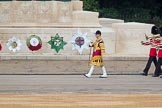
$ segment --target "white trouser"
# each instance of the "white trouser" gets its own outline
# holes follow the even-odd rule
[[[92,74],[94,70],[94,67],[96,66],[91,66],[91,67],[87,75],[88,76],[90,77]],[[101,68],[103,73],[102,76],[107,76],[107,74],[105,66],[102,66]]]
[[[107,76],[107,74],[105,66],[102,66],[102,70],[103,74],[101,75],[106,76]]]

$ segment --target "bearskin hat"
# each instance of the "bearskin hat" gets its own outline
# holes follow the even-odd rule
[[[162,37],[162,27],[159,28],[160,32],[160,36]]]
[[[153,26],[151,30],[151,33],[154,35],[156,35],[160,33],[158,27],[157,26]]]

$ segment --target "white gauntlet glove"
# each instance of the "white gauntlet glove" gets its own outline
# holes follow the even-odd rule
[[[89,47],[92,47],[93,46],[93,42],[92,41],[89,43]]]

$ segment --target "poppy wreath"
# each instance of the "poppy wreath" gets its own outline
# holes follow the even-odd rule
[[[27,47],[30,48],[28,49],[32,51],[36,51],[40,49],[41,49],[42,45],[42,41],[40,37],[36,35],[32,35],[28,37],[26,41]]]

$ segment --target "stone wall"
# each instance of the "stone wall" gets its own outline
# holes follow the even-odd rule
[[[150,37],[151,35],[151,27],[154,25],[150,24],[137,23],[131,22],[133,23],[119,23],[113,24],[113,27],[115,31],[116,35],[116,46],[115,50],[117,51],[114,51],[118,54],[125,55],[148,55],[149,51],[149,46],[143,46],[141,45],[141,41],[146,41],[145,34],[149,35]]]
[[[3,74],[31,74],[29,75],[36,74],[43,74],[41,75],[48,74],[75,74],[79,75],[84,74],[88,72],[90,67],[88,64],[88,56],[80,55],[82,56],[66,56],[52,55],[50,56],[26,56],[28,57],[22,56],[14,56],[11,58],[16,58],[12,60],[11,61],[9,56],[1,56],[0,69],[0,75]],[[134,57],[122,56],[118,56],[112,57],[114,56],[107,56],[104,61],[108,74],[138,74],[142,73],[143,70],[146,63],[147,58],[145,57]],[[96,68],[95,72],[92,74],[101,74],[101,70],[100,68]],[[153,73],[154,71],[154,66],[152,66],[149,73]],[[9,67],[11,68],[6,68]]]
[[[103,38],[105,42],[105,45],[107,49],[107,54],[135,55],[133,54],[140,55],[147,55],[148,51],[149,51],[149,47],[145,47],[140,44],[140,41],[145,40],[145,33],[151,35],[150,31],[151,31],[152,24],[130,23],[125,23],[121,20],[112,19],[108,19],[104,18],[100,19],[101,28],[99,22],[98,13],[94,12],[84,11],[82,10],[83,2],[81,1],[62,2],[56,1],[41,2],[41,1],[14,1],[10,2],[0,2],[0,40],[4,48],[3,49],[2,54],[6,54],[10,53],[7,48],[6,43],[9,38],[15,36],[21,39],[23,43],[23,49],[17,54],[29,54],[31,53],[26,46],[26,38],[31,35],[38,35],[42,38],[43,42],[43,48],[35,54],[44,54],[42,53],[49,54],[54,53],[50,48],[50,46],[46,43],[51,39],[49,38],[57,33],[59,33],[68,43],[71,39],[73,33],[77,32],[78,27],[81,31],[88,34],[88,38],[94,39],[94,34],[96,30],[101,30]],[[77,54],[77,52],[71,51],[72,47],[71,44],[65,45],[65,50],[60,52],[60,54],[66,53],[67,54]],[[90,50],[85,50],[83,54],[88,54]]]
[[[76,50],[72,51],[72,45],[70,42],[74,33],[78,32],[78,28],[6,28],[0,28],[0,41],[2,45],[3,49],[0,53],[2,55],[9,54],[13,55],[8,49],[7,45],[6,45],[9,38],[11,38],[14,36],[19,38],[23,44],[20,51],[18,51],[15,55],[29,55],[33,54],[28,48],[26,44],[26,39],[31,35],[38,35],[42,40],[43,44],[42,48],[38,51],[34,52],[34,54],[41,55],[44,54],[44,56],[54,54],[56,54],[57,53],[53,50],[51,50],[50,46],[47,42],[51,39],[51,36],[55,36],[57,32],[62,38],[63,36],[65,42],[66,41],[68,43],[64,48],[64,50],[62,50],[58,53],[60,54],[69,55],[78,55],[78,53]],[[99,29],[100,30],[103,32],[103,39],[104,39],[106,44],[105,45],[108,50],[107,49],[107,54],[111,54],[115,53],[115,35],[114,31],[110,29],[96,28],[79,28],[79,30],[83,33],[87,33],[87,37],[91,40],[95,40],[95,34],[94,36],[95,31]],[[84,56],[85,55],[89,54],[89,49],[85,50],[83,52]]]
[[[108,27],[112,28],[112,25],[115,23],[124,23],[124,20],[117,19],[105,18],[99,18],[99,21],[103,28],[104,27]]]
[[[83,2],[81,1],[72,1],[68,2],[54,1],[11,1],[7,2],[0,2],[0,26],[19,26],[34,26],[38,27],[45,24],[46,25],[47,25],[50,27],[100,27],[99,21],[98,19],[99,13],[95,12],[91,12],[83,11]]]
[[[3,49],[0,53],[0,74],[80,74],[85,73],[88,69],[88,64],[90,49],[84,50],[83,55],[79,55],[77,51],[72,51],[72,46],[70,43],[73,34],[77,32],[78,28],[83,33],[87,33],[87,37],[92,40],[96,39],[95,38],[94,33],[98,30],[102,31],[102,36],[104,40],[106,49],[106,54],[104,58],[107,69],[110,72],[118,74],[127,73],[138,73],[142,72],[142,71],[147,59],[149,51],[149,47],[142,46],[140,42],[145,39],[145,32],[147,35],[151,35],[151,27],[154,26],[150,24],[136,23],[125,23],[121,20],[109,19],[101,19],[99,24],[99,13],[95,12],[84,11],[82,10],[83,2],[74,0],[70,2],[47,1],[49,2],[34,1],[26,2],[19,1],[5,2],[0,2],[0,42],[2,45]],[[55,51],[51,50],[50,46],[47,42],[50,40],[51,36],[55,36],[57,32],[68,44],[57,55]],[[43,42],[43,48],[36,52],[32,52],[27,48],[26,41],[27,37],[31,35],[36,35],[40,36]],[[21,41],[23,45],[20,51],[16,53],[11,53],[8,49],[6,44],[9,38],[14,37],[12,36],[18,37]],[[13,67],[13,69],[9,69],[5,67]],[[152,70],[153,73],[153,67]]]

